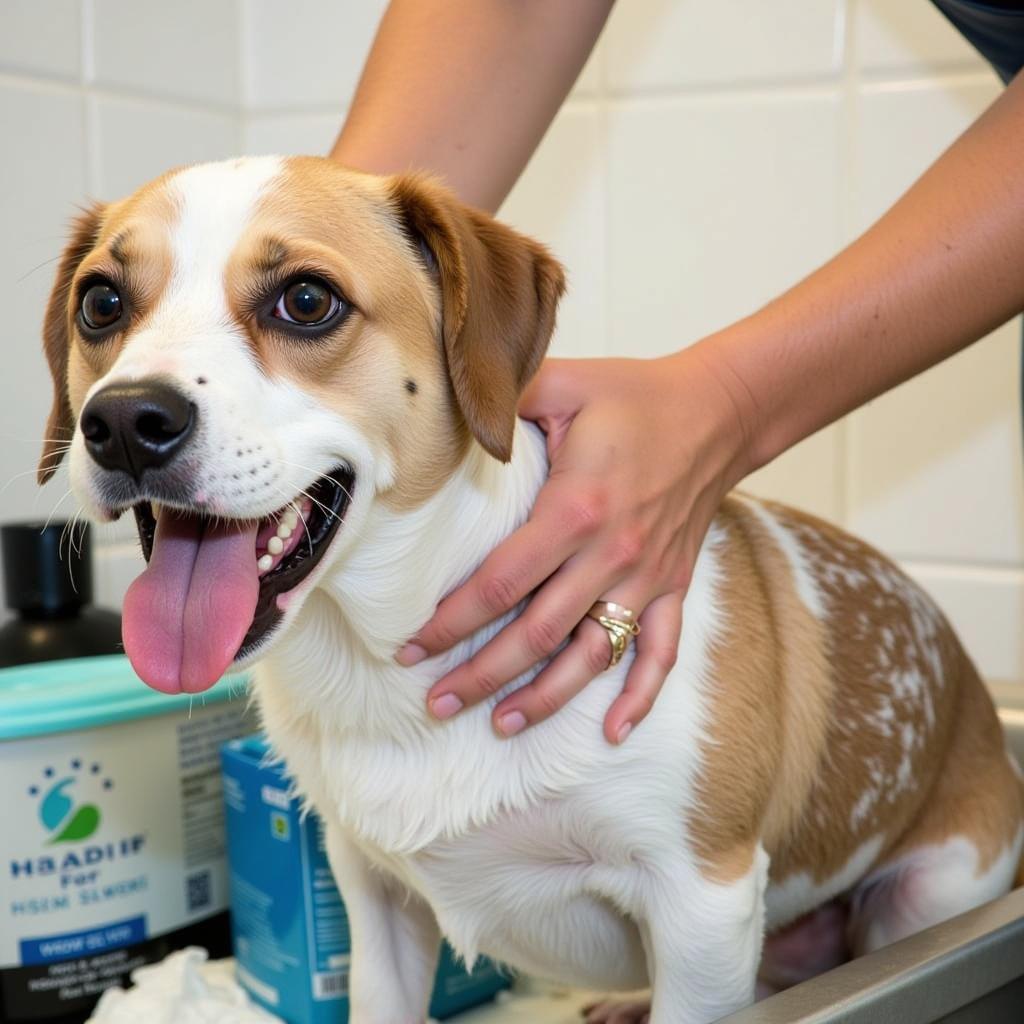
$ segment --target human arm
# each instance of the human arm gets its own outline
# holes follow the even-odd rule
[[[344,164],[380,174],[422,168],[440,175],[464,201],[494,213],[519,177],[579,74],[600,33],[613,0],[518,0],[393,0],[384,15],[349,112],[330,156]]]

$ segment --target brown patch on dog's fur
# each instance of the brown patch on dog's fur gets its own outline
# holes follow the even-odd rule
[[[982,871],[1004,850],[1024,818],[1020,786],[1005,757],[1002,734],[988,695],[948,624],[929,598],[890,561],[836,527],[771,502],[759,503],[797,543],[828,614],[820,622],[798,596],[790,563],[773,535],[749,505],[729,499],[715,522],[724,532],[721,602],[728,621],[713,654],[715,684],[709,745],[701,778],[702,814],[691,822],[693,840],[709,877],[728,882],[744,864],[730,854],[759,834],[771,859],[770,877],[773,884],[804,872],[818,885],[839,872],[857,849],[877,835],[884,837],[877,864],[917,846],[962,834],[976,844]]]
[[[745,502],[730,498],[724,503],[714,524],[725,533],[720,548],[722,582],[718,598],[723,609],[722,625],[712,651],[710,741],[702,752],[704,769],[697,784],[702,806],[708,810],[690,822],[690,835],[707,877],[728,883],[746,872],[758,840],[769,850],[776,850],[795,827],[818,768],[829,704],[829,681],[822,628],[799,599],[785,555],[766,539],[766,530]],[[747,751],[744,760],[734,757],[739,747]],[[790,736],[801,736],[799,743],[787,741]]]
[[[832,681],[832,698],[824,744],[827,756],[823,758],[800,825],[773,856],[772,876],[775,881],[805,870],[818,884],[840,870],[855,850],[878,834],[884,836],[881,857],[903,835],[921,809],[937,777],[950,740],[957,687],[961,684],[962,648],[935,604],[888,559],[834,526],[782,506],[766,503],[767,510],[799,545],[827,611],[827,653]]]
[[[982,682],[969,658],[965,653],[951,716],[955,726],[944,759],[950,770],[941,770],[910,828],[888,852],[885,860],[896,860],[918,846],[941,843],[956,834],[970,838],[978,852],[977,874],[985,872],[1015,838],[1024,818],[1024,789],[1005,756],[1005,739],[1001,725]]]

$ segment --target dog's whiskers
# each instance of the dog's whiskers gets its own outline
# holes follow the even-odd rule
[[[285,459],[279,459],[280,463],[302,470],[315,476],[321,476],[318,472],[310,467],[295,463]],[[353,496],[349,490],[337,480],[333,481],[337,484],[350,501],[353,501]],[[304,494],[307,492],[299,492]]]
[[[11,484],[18,480],[27,476],[31,476],[36,474],[37,470],[35,467],[13,474],[7,481],[0,490],[0,494],[3,494]]]
[[[73,591],[78,594],[77,584],[74,577],[74,563],[70,556],[74,553],[80,558],[82,554],[86,523],[79,523],[80,518],[84,515],[84,509],[79,507],[71,519],[62,529],[58,547],[58,557],[64,561],[63,547],[65,535],[68,539],[68,550],[67,565]],[[75,531],[78,525],[82,525],[78,532],[79,544],[75,546]]]
[[[29,277],[41,269],[56,262],[61,258],[61,254],[59,252],[58,254],[43,261],[33,267],[18,279],[16,283],[22,283]]]
[[[70,488],[56,501],[45,521],[42,529],[45,530],[50,524],[50,523],[60,506],[66,499],[72,495],[72,491]]]
[[[72,443],[74,431],[73,428],[68,428],[68,432],[65,436],[53,438],[49,437],[24,437],[4,432],[0,435],[4,440],[36,445],[45,443],[68,444]]]

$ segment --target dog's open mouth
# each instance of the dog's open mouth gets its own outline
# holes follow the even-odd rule
[[[161,506],[156,512],[148,501],[133,506],[147,568],[129,589],[124,605],[123,632],[126,651],[141,679],[164,692],[197,692],[211,686],[236,660],[254,653],[282,616],[286,597],[310,575],[329,547],[342,522],[354,487],[354,473],[341,467],[317,481],[306,492],[270,516],[258,521],[223,519]]]

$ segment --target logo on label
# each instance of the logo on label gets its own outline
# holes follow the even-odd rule
[[[290,826],[288,817],[280,812],[272,812],[270,816],[271,833],[274,838],[283,841],[288,841],[290,837]]]
[[[100,809],[96,804],[77,800],[76,790],[84,778],[92,778],[105,790],[113,789],[113,782],[108,778],[101,778],[102,766],[94,762],[86,768],[79,758],[70,760],[70,773],[59,778],[57,770],[50,765],[43,770],[44,782],[29,788],[28,796],[39,800],[38,809],[39,820],[49,834],[48,844],[80,841],[91,837],[99,827],[101,819]]]

